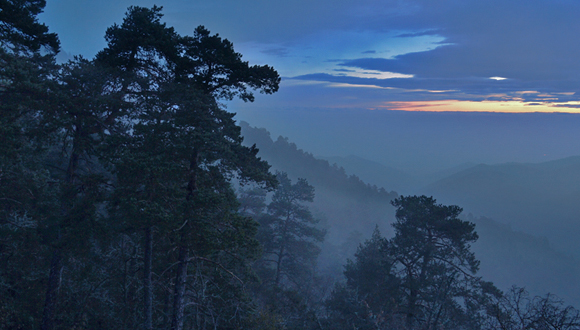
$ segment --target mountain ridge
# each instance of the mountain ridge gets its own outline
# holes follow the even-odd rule
[[[244,121],[241,126],[246,145],[256,144],[260,151],[258,155],[269,162],[274,170],[286,171],[294,179],[298,177],[306,178],[316,189],[314,208],[317,214],[324,214],[329,231],[329,239],[324,245],[320,263],[335,273],[340,273],[347,258],[351,258],[360,242],[368,237],[377,224],[383,234],[388,237],[393,233],[390,225],[394,220],[394,209],[389,202],[399,194],[364,182],[356,175],[335,164],[331,165],[327,160],[318,159],[312,154],[300,149],[286,138],[280,137],[274,142],[266,129],[252,127]],[[438,192],[433,192],[438,203],[460,205],[465,211],[461,217],[475,223],[480,239],[473,245],[473,249],[481,263],[480,276],[492,281],[502,289],[507,290],[513,285],[525,286],[531,293],[542,295],[551,292],[570,302],[580,300],[580,265],[574,257],[554,248],[554,244],[544,237],[523,232],[518,228],[514,229],[508,224],[487,217],[490,210],[483,209],[483,213],[476,213],[461,203]],[[478,164],[456,172],[438,181],[491,170],[498,178],[495,184],[505,182],[513,169],[523,167],[518,163],[511,163],[507,165],[494,165]],[[541,172],[541,168],[524,167],[524,173]],[[572,160],[570,166],[575,167],[576,160]],[[339,178],[339,182],[331,182],[333,178]],[[343,246],[349,246],[348,251],[343,251]],[[556,165],[566,163],[556,162]]]

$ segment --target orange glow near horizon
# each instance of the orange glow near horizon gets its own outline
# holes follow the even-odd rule
[[[553,112],[580,113],[580,102],[552,103],[545,103],[514,101],[473,101],[451,100],[441,100],[437,101],[405,101],[385,102],[376,109],[383,109],[407,111],[451,112],[493,112],[514,113]]]

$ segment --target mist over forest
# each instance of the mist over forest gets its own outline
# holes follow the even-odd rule
[[[244,61],[232,42],[200,25],[184,35],[164,21],[163,7],[128,6],[123,19],[106,29],[103,48],[91,59],[76,55],[64,63],[59,36],[38,20],[46,1],[0,0],[0,329],[131,329],[396,330],[580,329],[580,252],[578,216],[580,212],[580,116],[570,114],[438,113],[342,108],[268,108],[267,102],[255,107],[253,101],[274,95],[287,85],[274,66]],[[378,64],[389,67],[421,55],[411,52],[388,59],[353,59],[339,65],[368,68]],[[569,101],[575,93],[547,91],[553,95],[532,91],[506,91],[522,97]],[[423,82],[410,75],[387,72],[385,80],[411,87]],[[316,73],[293,78],[348,80],[362,77]],[[494,75],[472,84],[471,88],[509,79]],[[419,35],[432,35],[427,44],[443,42],[431,32],[422,30]],[[422,93],[452,93],[457,90],[411,90]],[[285,55],[284,49],[270,49],[267,53]],[[416,34],[401,34],[393,38],[408,38]]]
[[[267,129],[254,128],[242,120],[241,127],[247,145],[256,144],[261,151],[258,155],[266,160],[277,170],[285,171],[295,178],[305,177],[318,189],[314,207],[326,215],[330,227],[327,243],[339,246],[347,243],[347,239],[353,231],[362,233],[359,239],[370,236],[376,225],[388,236],[393,232],[388,224],[393,222],[394,211],[385,201],[398,194],[392,189],[388,197],[375,202],[351,188],[329,189],[329,183],[319,179],[334,170],[338,172],[343,171],[348,176],[355,176],[363,183],[385,189],[390,186],[390,181],[412,195],[424,194],[434,197],[443,204],[459,205],[465,208],[461,218],[474,222],[480,237],[473,247],[478,258],[482,261],[480,274],[505,290],[514,285],[522,285],[538,295],[544,292],[557,292],[568,301],[580,300],[580,281],[577,276],[580,270],[578,261],[580,249],[577,238],[580,230],[575,217],[580,186],[577,180],[580,172],[580,156],[542,163],[512,163],[492,165],[480,164],[475,165],[465,164],[447,169],[434,171],[431,175],[412,177],[410,173],[353,155],[345,157],[317,157],[281,136],[275,140]],[[333,202],[348,193],[349,203]],[[441,149],[453,146],[441,145]]]
[[[578,199],[580,195],[580,144],[580,115],[565,113],[443,113],[372,110],[353,113],[351,109],[312,109],[304,111],[294,109],[258,110],[253,110],[235,103],[232,108],[237,109],[239,117],[271,126],[272,138],[278,134],[286,136],[300,148],[318,158],[343,167],[348,175],[355,175],[365,182],[404,195],[426,195],[435,197],[440,203],[458,205],[464,209],[463,216],[478,220],[478,233],[494,229],[493,237],[482,236],[479,243],[474,245],[483,261],[482,272],[498,279],[506,286],[521,282],[514,278],[521,277],[536,283],[537,287],[556,287],[572,301],[578,300],[577,272],[580,244],[577,238],[580,234]],[[515,254],[502,267],[495,258],[510,250]],[[512,267],[516,267],[515,258],[519,264],[508,277],[504,274]],[[496,242],[483,248],[478,247],[488,240]],[[486,270],[485,260],[494,265],[492,269]],[[543,262],[560,264],[539,266]],[[502,241],[497,236],[507,235]]]
[[[580,115],[568,113],[526,113],[438,112],[375,110],[352,108],[296,108],[282,107],[270,108],[265,96],[260,98],[266,101],[253,105],[233,102],[227,107],[237,114],[237,120],[245,121],[254,126],[267,128],[275,136],[281,135],[287,137],[302,148],[319,157],[356,156],[405,172],[421,186],[429,182],[437,172],[481,163],[490,165],[513,162],[526,163],[539,163],[578,155],[580,151],[580,133],[577,128],[580,123]],[[400,189],[408,189],[406,182]],[[286,92],[282,88],[279,93]]]
[[[363,181],[403,195],[414,194],[432,195],[443,203],[461,205],[469,213],[490,217],[519,231],[547,238],[568,254],[577,255],[580,250],[576,244],[578,206],[576,202],[579,192],[578,172],[580,149],[580,115],[565,113],[446,113],[367,110],[335,110],[313,109],[300,111],[293,109],[255,110],[236,104],[230,107],[238,112],[238,117],[258,127],[267,127],[273,137],[280,135],[287,137],[300,148],[319,158],[342,167],[350,174],[357,175]]]

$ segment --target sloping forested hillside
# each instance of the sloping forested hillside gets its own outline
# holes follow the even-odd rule
[[[521,195],[512,196],[516,191],[504,189],[510,180],[488,181],[481,177],[482,182],[460,185],[458,178],[468,178],[482,168],[493,168],[492,166],[480,165],[447,177],[431,187],[431,193],[439,202],[458,205],[467,210],[461,216],[475,223],[480,239],[473,245],[477,257],[481,262],[480,274],[503,289],[507,289],[514,285],[524,286],[535,294],[554,293],[569,301],[576,301],[580,299],[579,263],[574,258],[556,249],[547,239],[520,232],[489,217],[501,213],[501,207],[508,205],[511,199],[522,198]],[[366,183],[337,165],[328,162],[300,149],[286,138],[279,137],[275,142],[266,129],[251,127],[247,122],[241,122],[245,145],[256,145],[260,151],[258,155],[269,162],[275,170],[284,171],[294,178],[306,178],[316,189],[315,208],[325,219],[330,232],[320,263],[340,272],[345,259],[352,257],[358,243],[368,238],[377,224],[387,238],[392,232],[391,224],[394,219],[394,209],[389,202],[397,196],[396,192],[387,193],[388,187],[376,187]],[[573,158],[566,161],[538,165],[528,171],[538,172],[557,164],[561,164],[560,168],[569,168],[575,163]],[[479,191],[496,192],[495,203],[486,195],[478,195]],[[478,198],[482,199],[476,212],[469,208]],[[451,193],[464,199],[449,199]],[[446,190],[436,189],[447,182]],[[538,203],[537,199],[530,199],[529,203]],[[323,258],[332,258],[331,263]]]
[[[389,202],[398,196],[396,192],[388,191],[384,188],[368,184],[355,175],[350,175],[342,168],[335,164],[331,165],[328,161],[316,158],[311,154],[300,149],[286,138],[279,137],[274,141],[266,129],[251,127],[247,122],[240,122],[244,139],[244,144],[248,146],[256,145],[260,151],[258,155],[272,165],[272,169],[287,172],[292,179],[305,178],[311,184],[316,187],[316,196],[313,206],[315,210],[323,213],[326,218],[329,229],[329,236],[328,240],[334,244],[342,244],[347,237],[353,232],[360,232],[367,238],[377,224],[386,233],[390,232],[389,224],[394,220],[394,209]]]
[[[356,173],[364,182],[371,182],[381,187],[388,187],[400,194],[406,194],[409,192],[414,190],[419,183],[419,179],[401,170],[381,164],[381,163],[369,160],[354,155],[351,155],[344,157],[335,156],[331,157],[319,157],[328,161],[332,164],[336,164],[350,173]]]

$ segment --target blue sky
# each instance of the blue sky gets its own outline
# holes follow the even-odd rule
[[[231,41],[251,64],[268,64],[275,67],[283,77],[282,89],[285,95],[258,98],[256,106],[273,107],[277,106],[354,107],[369,109],[457,111],[542,112],[548,111],[576,112],[580,106],[580,19],[580,2],[564,0],[437,0],[320,0],[316,1],[226,0],[93,1],[85,0],[48,0],[45,12],[41,17],[51,30],[59,34],[64,52],[91,57],[105,45],[103,38],[106,28],[116,22],[120,23],[129,5],[151,6],[156,4],[164,7],[165,21],[183,34],[190,34],[197,25],[203,25]],[[245,106],[234,103],[233,108]]]

